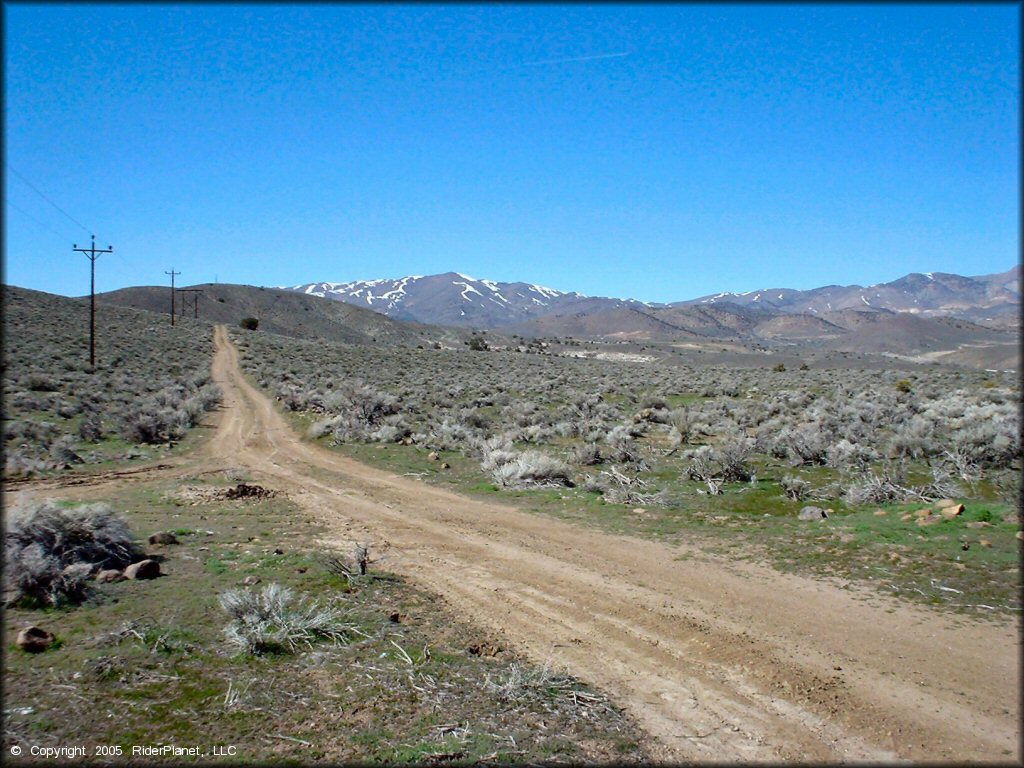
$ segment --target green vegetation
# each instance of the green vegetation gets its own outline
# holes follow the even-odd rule
[[[126,515],[140,542],[159,530],[181,530],[180,544],[151,548],[166,575],[156,580],[91,583],[88,598],[76,607],[56,609],[9,608],[5,625],[5,739],[8,744],[86,744],[90,758],[97,745],[119,745],[125,755],[101,762],[129,762],[133,745],[168,744],[237,747],[216,757],[145,757],[146,762],[413,762],[436,761],[475,762],[598,761],[643,759],[637,728],[603,696],[552,670],[525,665],[495,640],[453,618],[435,599],[396,576],[371,569],[367,577],[344,578],[329,566],[333,560],[314,544],[324,532],[284,499],[196,501],[195,489],[227,488],[228,480],[206,477],[121,492],[107,501]],[[225,593],[257,598],[275,583],[293,593],[287,609],[329,606],[344,619],[346,636],[313,635],[280,653],[244,654],[231,639],[231,617],[220,604]],[[28,623],[40,625],[57,635],[57,642],[42,654],[27,654],[14,648],[14,632]]]

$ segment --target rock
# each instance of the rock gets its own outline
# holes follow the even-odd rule
[[[965,508],[963,504],[954,504],[938,508],[941,516],[947,519],[952,519],[959,516],[964,512]]]
[[[990,540],[986,539],[982,539],[979,541],[979,545],[985,548],[991,548],[992,544]]]
[[[120,570],[112,569],[106,569],[99,572],[96,577],[96,581],[100,583],[111,583],[125,580],[125,576]]]
[[[932,508],[927,508],[918,509],[912,513],[917,517],[924,517],[932,515]]]
[[[24,651],[32,653],[38,653],[47,650],[53,643],[55,639],[53,634],[37,626],[30,626],[22,629],[18,634],[16,640],[16,646]]]
[[[132,564],[127,567],[124,572],[124,578],[131,580],[153,579],[161,575],[159,563],[151,559],[147,559]]]
[[[993,527],[991,523],[987,521],[970,521],[965,524],[966,527],[974,529]]]
[[[907,522],[911,520],[913,516],[909,513],[904,513],[899,519],[903,522]]]
[[[932,525],[943,521],[945,518],[939,515],[929,515],[917,518],[917,524],[922,527]]]
[[[873,513],[875,517],[885,516],[888,514],[887,510],[881,509],[878,509]]]
[[[1016,538],[1019,540],[1024,540],[1024,531],[1018,531],[1016,534]]]
[[[938,509],[957,505],[957,503],[954,499],[946,498],[935,502],[934,506]]]
[[[253,586],[261,582],[261,578],[257,576],[253,575],[249,575],[244,578],[242,582],[243,586]]]
[[[400,623],[401,617],[399,612],[396,611],[389,614],[389,621],[393,623]]]
[[[428,460],[433,461],[438,461],[440,457],[438,453],[434,451],[431,451],[428,455]]]
[[[275,548],[273,552],[273,554],[278,555],[283,555],[284,553],[283,549],[279,548]]]
[[[151,545],[167,545],[178,544],[179,542],[176,536],[170,532],[159,532],[150,536],[148,540]]]
[[[446,462],[443,462],[440,466],[441,469],[445,470],[450,469],[450,464]]]
[[[814,506],[804,506],[798,514],[798,519],[806,521],[809,520],[821,520],[829,518],[829,513],[824,509]]]

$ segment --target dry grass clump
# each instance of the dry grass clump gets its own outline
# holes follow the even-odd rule
[[[268,653],[294,652],[301,646],[311,646],[316,640],[327,639],[336,642],[347,641],[359,632],[354,625],[346,621],[343,613],[330,605],[322,607],[316,602],[297,600],[291,590],[273,582],[259,591],[235,589],[221,594],[219,598],[220,605],[231,617],[231,621],[224,630],[228,643],[245,652],[256,655]]]
[[[131,563],[136,551],[128,524],[105,504],[94,504],[64,509],[51,500],[11,513],[5,529],[5,587],[13,600],[24,599],[37,604],[58,605],[83,600],[86,589],[85,582],[91,574],[104,569],[122,569]]]

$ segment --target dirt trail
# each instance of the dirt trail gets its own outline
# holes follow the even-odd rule
[[[708,557],[698,551],[603,533],[468,498],[369,467],[300,441],[267,397],[244,380],[225,328],[217,327],[213,376],[225,394],[217,432],[193,458],[206,469],[241,465],[327,523],[335,541],[346,548],[354,539],[390,544],[387,564],[443,596],[457,612],[501,635],[539,662],[548,661],[605,690],[625,706],[654,738],[653,752],[667,761],[1019,761],[1019,640],[1015,622],[982,623],[932,612],[885,598],[759,567]]]

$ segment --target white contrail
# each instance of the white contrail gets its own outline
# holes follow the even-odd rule
[[[592,55],[588,56],[529,62],[522,66],[530,66],[549,65],[587,61],[629,56],[628,52],[622,52],[620,53],[612,53]]]

